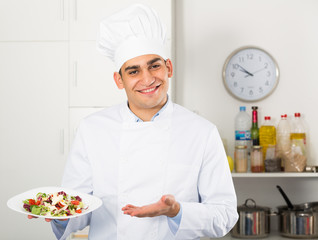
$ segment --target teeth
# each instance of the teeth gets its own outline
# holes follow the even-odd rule
[[[153,88],[141,91],[142,92],[147,93],[155,90],[157,88],[155,87]]]

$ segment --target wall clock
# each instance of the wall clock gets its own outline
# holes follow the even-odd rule
[[[273,92],[277,85],[279,80],[279,71],[278,66],[274,58],[267,52],[260,48],[251,46],[247,46],[235,50],[226,60],[223,69],[223,81],[226,88],[234,97],[243,101],[257,101],[269,96]]]

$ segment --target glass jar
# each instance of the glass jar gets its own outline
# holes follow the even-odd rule
[[[235,147],[234,159],[235,161],[235,169],[237,173],[246,173],[248,168],[248,157],[247,146],[242,146],[240,145]]]
[[[264,166],[263,155],[262,148],[263,147],[255,145],[257,146],[253,146],[251,154],[251,172],[257,173],[260,172],[264,172]]]

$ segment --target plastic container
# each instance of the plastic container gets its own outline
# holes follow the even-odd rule
[[[266,157],[264,161],[265,168],[265,172],[280,172],[281,170],[281,159],[277,157],[276,156],[275,151],[276,153],[276,146],[274,145],[268,145],[266,153]]]
[[[266,157],[267,149],[269,145],[274,146],[276,145],[276,129],[274,125],[272,124],[270,116],[265,116],[265,121],[259,130],[260,140],[260,146],[264,147],[263,148],[263,159],[266,160]]]
[[[290,172],[300,172],[304,171],[307,162],[306,143],[306,133],[304,125],[300,113],[295,113],[295,116],[290,136],[291,146],[291,154],[286,163],[285,164],[285,171]]]
[[[251,135],[251,131],[250,133],[251,127],[251,119],[249,115],[246,111],[246,107],[245,106],[241,106],[240,108],[240,112],[236,115],[235,120],[235,146],[247,146],[248,153],[250,149]]]
[[[276,132],[276,142],[277,140],[276,149],[276,156],[281,159],[281,167],[283,171],[285,167],[285,161],[289,154],[291,149],[290,134],[291,136],[291,127],[287,118],[287,114],[283,114],[278,124]]]

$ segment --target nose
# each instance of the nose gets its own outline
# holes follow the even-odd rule
[[[149,70],[147,69],[148,70],[144,70],[142,76],[142,84],[145,86],[150,86],[155,82],[155,78]]]

